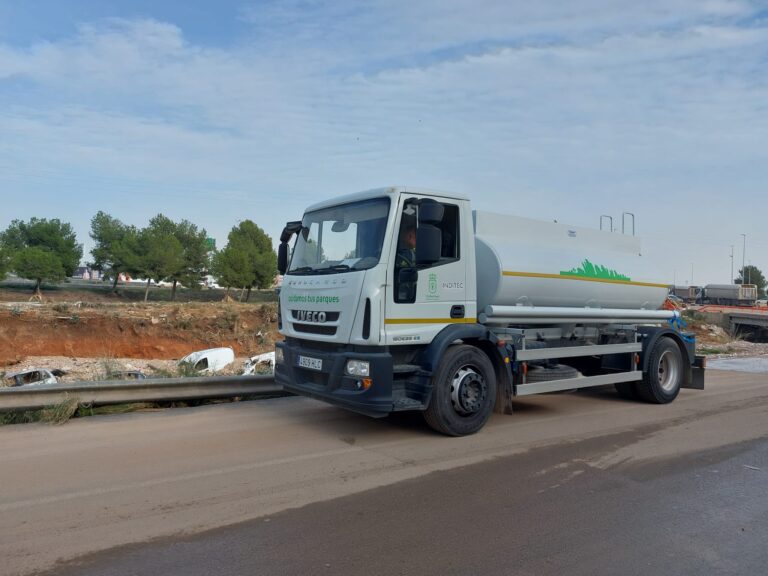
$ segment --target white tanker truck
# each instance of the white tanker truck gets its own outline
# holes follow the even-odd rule
[[[308,208],[302,220],[286,224],[278,253],[278,266],[284,277],[279,297],[279,325],[285,340],[277,344],[275,379],[288,390],[375,417],[405,410],[422,410],[428,424],[439,432],[457,436],[478,432],[493,411],[511,412],[512,397],[613,384],[621,395],[660,404],[672,402],[682,388],[704,389],[704,358],[696,356],[694,336],[681,331],[679,313],[660,309],[670,285],[654,276],[641,255],[639,239],[632,236],[473,210],[467,197],[407,188],[381,188],[322,202]],[[295,234],[296,240],[289,259],[289,242]]]

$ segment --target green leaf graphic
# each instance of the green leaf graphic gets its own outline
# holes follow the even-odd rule
[[[604,266],[596,265],[592,264],[587,258],[582,263],[581,267],[575,268],[568,271],[561,271],[560,275],[565,276],[569,276],[600,279],[624,281],[631,281],[630,277],[626,276]]]

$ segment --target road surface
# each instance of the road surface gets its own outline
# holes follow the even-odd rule
[[[706,391],[683,391],[675,403],[663,407],[623,401],[609,390],[529,397],[515,403],[515,415],[496,415],[479,435],[459,439],[437,436],[412,416],[373,421],[302,397],[76,420],[62,426],[27,425],[0,428],[0,574],[26,574],[50,569],[55,574],[475,574],[714,573],[762,573],[768,557],[764,544],[768,537],[768,375],[710,371]]]

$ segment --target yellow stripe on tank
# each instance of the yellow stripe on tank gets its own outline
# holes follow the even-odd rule
[[[432,324],[455,323],[476,323],[476,319],[472,318],[385,318],[385,324]]]
[[[668,288],[670,284],[639,282],[624,280],[595,278],[583,276],[562,275],[554,274],[529,272],[503,271],[502,275],[506,276],[532,278],[542,278],[564,280],[572,280],[594,282],[625,285],[660,288]]]

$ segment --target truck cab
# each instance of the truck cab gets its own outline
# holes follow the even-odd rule
[[[426,386],[418,376],[421,369],[417,361],[426,346],[448,325],[476,323],[474,255],[468,199],[406,188],[383,188],[338,198],[309,207],[300,223],[292,223],[297,235],[289,263],[286,249],[281,249],[285,274],[280,292],[280,330],[286,340],[277,347],[276,379],[288,390],[326,400],[372,416],[383,416],[395,410],[424,408]]]

